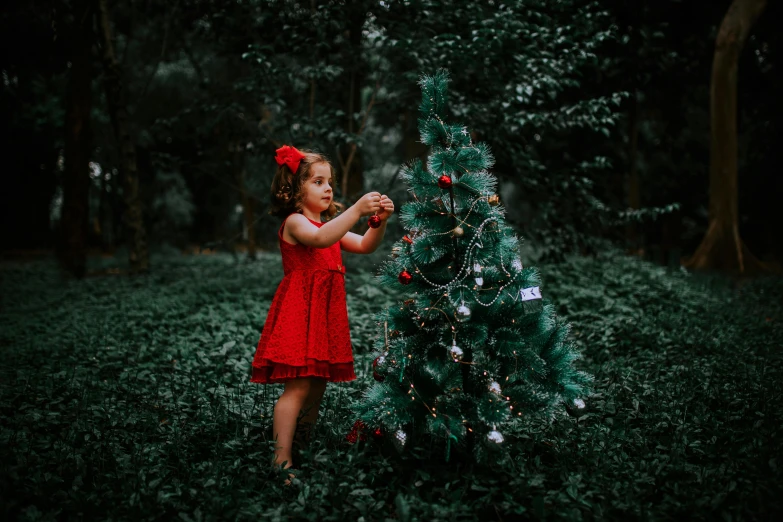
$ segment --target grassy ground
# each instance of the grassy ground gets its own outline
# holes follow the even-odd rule
[[[781,392],[783,333],[783,281],[758,281],[736,287],[720,279],[689,276],[609,253],[597,260],[575,258],[560,266],[541,266],[544,293],[573,325],[572,334],[585,353],[578,365],[596,376],[594,393],[587,398],[588,412],[578,420],[564,415],[548,425],[511,427],[492,467],[473,465],[455,459],[445,465],[441,453],[416,448],[403,455],[372,444],[347,445],[344,438],[354,421],[347,406],[360,398],[370,379],[372,314],[398,297],[377,289],[370,275],[351,258],[346,282],[359,380],[329,386],[314,445],[305,459],[301,485],[287,489],[269,468],[272,406],[282,387],[250,385],[249,370],[259,331],[282,273],[278,254],[264,254],[252,265],[221,254],[207,256],[157,256],[151,277],[136,279],[112,275],[62,282],[52,260],[3,264],[0,268],[0,454],[2,458],[0,517],[6,520],[99,519],[180,520],[409,520],[638,519],[773,520],[783,514],[783,481]],[[112,268],[116,260],[93,260],[94,268]]]

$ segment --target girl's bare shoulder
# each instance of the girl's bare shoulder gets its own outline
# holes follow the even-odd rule
[[[297,213],[293,213],[286,218],[283,228],[283,239],[290,243],[295,244],[302,243],[296,237],[297,233],[301,234],[303,232],[312,232],[311,229],[318,229],[308,218],[301,214]]]
[[[302,227],[315,227],[308,218],[301,214],[297,213],[293,213],[286,218],[285,223],[285,227],[288,228],[289,226],[294,229],[298,229]]]

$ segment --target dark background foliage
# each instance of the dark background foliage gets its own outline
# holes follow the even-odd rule
[[[265,215],[274,148],[284,143],[317,148],[329,156],[341,174],[354,143],[358,149],[337,195],[347,202],[370,188],[395,195],[401,204],[409,195],[396,189],[396,170],[402,162],[425,155],[416,127],[417,76],[444,66],[452,76],[450,108],[454,119],[467,125],[492,148],[510,221],[554,261],[568,252],[593,253],[611,242],[669,265],[694,251],[706,230],[709,157],[709,84],[716,32],[730,2],[641,1],[497,2],[302,2],[263,0],[230,3],[183,0],[173,2],[133,1],[111,3],[110,16],[127,99],[131,136],[136,143],[143,214],[153,244],[235,244],[248,238],[239,208],[242,189],[257,200],[254,225],[260,244],[272,247],[274,220]],[[2,13],[2,140],[6,188],[2,192],[4,250],[54,247],[61,210],[65,89],[68,81],[75,3],[62,0],[5,3]],[[780,133],[781,38],[774,24],[782,9],[773,1],[756,23],[739,62],[739,227],[751,251],[763,260],[781,259],[776,231],[783,222],[779,204]],[[92,173],[89,246],[111,252],[124,243],[122,188],[117,175],[119,159],[100,82],[103,73],[95,54],[93,87],[91,160],[101,171]],[[639,178],[638,205],[630,205],[629,173],[634,165]],[[244,172],[244,188],[236,185],[239,171]]]

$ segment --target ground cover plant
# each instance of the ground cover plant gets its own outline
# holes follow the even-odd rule
[[[111,273],[120,268],[114,259],[91,260],[92,268],[105,273],[82,281],[61,280],[53,260],[5,263],[0,268],[0,467],[0,516],[6,520],[99,519],[184,520],[509,520],[681,519],[726,520],[772,519],[783,512],[780,427],[783,327],[783,283],[779,280],[759,280],[736,285],[726,280],[674,272],[608,251],[594,259],[575,257],[542,270],[542,289],[573,328],[571,333],[584,355],[578,366],[596,377],[585,413],[579,419],[563,412],[551,423],[519,423],[507,431],[493,467],[443,459],[441,452],[412,447],[402,455],[370,441],[349,445],[344,438],[354,422],[349,409],[372,381],[373,313],[403,297],[378,288],[372,274],[373,255],[364,266],[349,258],[346,285],[359,380],[328,387],[314,443],[303,459],[301,482],[289,488],[271,468],[271,409],[281,387],[249,384],[250,362],[264,317],[282,273],[278,253],[265,253],[253,264],[222,254],[186,256],[175,254],[153,256],[153,275],[139,279]]]

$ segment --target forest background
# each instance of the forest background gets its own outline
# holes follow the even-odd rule
[[[736,92],[719,93],[718,107],[737,99],[736,165],[733,182],[720,182],[737,202],[736,223],[751,256],[770,263],[781,260],[781,178],[773,174],[780,164],[782,70],[779,64],[783,40],[773,27],[781,6],[759,2],[716,2],[597,2],[295,2],[278,0],[230,2],[132,0],[113,2],[75,1],[8,2],[3,9],[0,106],[5,188],[1,195],[3,250],[57,248],[67,269],[82,275],[87,250],[115,252],[143,271],[149,246],[172,245],[181,250],[274,248],[276,220],[267,214],[274,150],[283,143],[324,151],[337,167],[337,197],[348,203],[366,190],[380,190],[402,204],[410,197],[397,179],[402,162],[427,155],[417,131],[418,76],[444,67],[450,71],[453,119],[464,123],[492,149],[509,222],[550,261],[572,252],[592,254],[614,244],[660,264],[678,266],[696,252],[709,226],[711,95],[720,23],[743,30],[721,37],[737,54]],[[735,262],[711,264],[725,271],[737,271]]]

